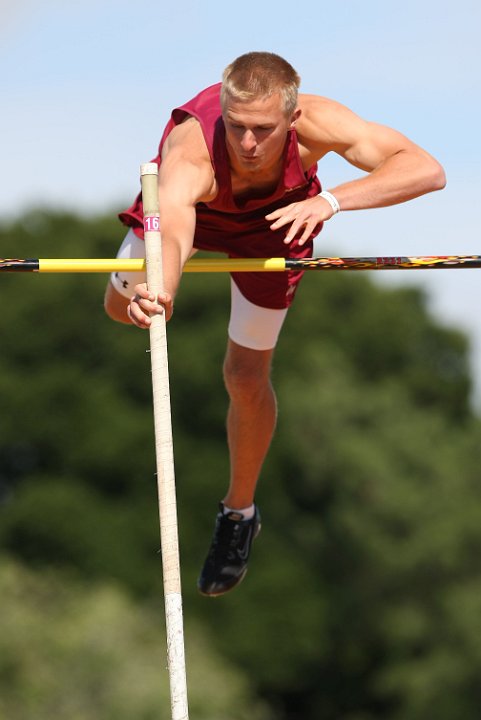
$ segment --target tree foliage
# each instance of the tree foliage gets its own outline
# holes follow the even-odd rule
[[[0,619],[0,717],[12,720],[90,720],[153,720],[170,717],[170,697],[165,655],[165,637],[162,614],[154,604],[135,604],[125,591],[114,584],[105,582],[92,585],[66,579],[51,571],[36,574],[3,556],[0,571],[0,592],[2,600]],[[268,709],[252,696],[247,680],[240,672],[214,653],[200,628],[191,622],[186,626],[187,652],[186,662],[189,669],[190,706],[193,716],[202,720],[269,720]]]
[[[224,422],[227,400],[221,376],[228,312],[229,285],[226,275],[187,275],[183,280],[168,333],[171,394],[185,615],[196,620],[213,650],[247,676],[252,687],[283,720],[422,720],[435,714],[440,720],[475,720],[479,714],[480,633],[481,490],[478,481],[481,452],[481,424],[471,410],[466,338],[455,329],[441,326],[428,314],[423,292],[410,288],[382,289],[363,274],[307,273],[286,323],[275,358],[273,376],[279,399],[278,429],[257,491],[264,527],[254,546],[248,577],[239,589],[214,603],[196,594],[195,579],[210,541],[217,503],[225,491],[228,469]],[[2,275],[0,282],[5,310],[0,320],[3,352],[0,357],[0,490],[0,541],[2,548],[37,573],[52,567],[82,582],[115,582],[143,604],[162,594],[147,333],[110,322],[102,313],[104,275]],[[30,257],[112,257],[122,235],[112,219],[84,219],[66,214],[36,213],[1,230],[3,255]]]

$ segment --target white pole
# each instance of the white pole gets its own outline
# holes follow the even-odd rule
[[[150,328],[150,337],[156,457],[162,563],[166,618],[167,648],[172,720],[188,720],[188,708],[185,663],[177,515],[169,383],[165,314],[153,316]],[[141,179],[144,214],[144,234],[145,238],[147,283],[149,290],[157,295],[163,288],[163,281],[158,192],[158,167],[154,162],[141,165]]]

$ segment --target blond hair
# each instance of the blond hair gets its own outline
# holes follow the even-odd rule
[[[273,53],[265,52],[249,52],[237,58],[224,70],[220,97],[222,109],[225,110],[228,99],[246,102],[262,97],[269,97],[279,92],[283,101],[285,115],[290,116],[296,108],[300,77],[293,67],[281,57]]]

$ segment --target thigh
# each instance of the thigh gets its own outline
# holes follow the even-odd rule
[[[112,273],[110,278],[113,288],[122,296],[129,299],[134,293],[134,289],[135,285],[146,282],[146,275],[144,270],[139,272],[120,272]],[[144,241],[137,236],[131,228],[127,234],[117,254],[117,258],[122,259],[130,259],[145,258],[145,246]]]
[[[287,313],[288,308],[276,309],[266,308],[254,304],[245,298],[233,280],[231,278],[231,313],[228,331],[229,337],[237,345],[254,350],[270,350],[274,348]]]
[[[120,272],[112,273],[110,279],[112,286],[119,294],[128,299],[132,296],[135,285],[146,282],[146,274],[144,270],[137,272]],[[123,242],[117,254],[117,258],[122,259],[132,259],[145,258],[145,244],[143,240],[136,235],[131,228],[125,237]],[[193,248],[189,257],[191,257],[197,252]]]

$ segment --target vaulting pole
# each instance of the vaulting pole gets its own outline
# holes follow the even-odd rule
[[[152,374],[155,438],[160,527],[167,639],[167,648],[172,720],[188,720],[188,708],[185,661],[177,512],[170,399],[165,315],[154,314],[150,328],[150,350]],[[146,251],[147,286],[156,296],[163,288],[163,280],[157,185],[158,169],[154,162],[141,165],[141,179],[144,214],[144,228]]]

